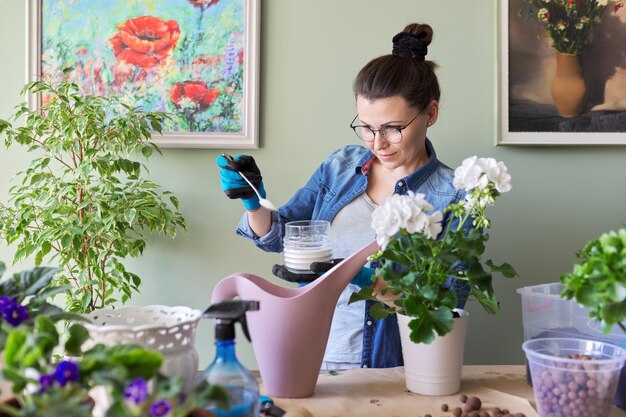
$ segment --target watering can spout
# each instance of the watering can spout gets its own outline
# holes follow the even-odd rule
[[[377,242],[373,241],[345,259],[308,285],[298,288],[282,287],[253,274],[238,273],[230,275],[219,282],[212,293],[212,304],[236,297],[243,299],[259,300],[261,307],[259,311],[250,311],[247,316],[254,351],[261,376],[267,392],[270,396],[298,398],[307,397],[313,394],[325,351],[335,306],[343,290],[366,263],[368,256],[379,250]]]

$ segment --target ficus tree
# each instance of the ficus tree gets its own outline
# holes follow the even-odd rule
[[[147,167],[135,159],[148,158],[159,148],[149,141],[154,131],[159,133],[167,114],[160,112],[145,112],[127,105],[115,96],[96,96],[82,93],[76,84],[64,81],[58,82],[36,81],[25,85],[22,94],[41,94],[43,104],[37,109],[31,109],[24,103],[18,106],[9,120],[0,120],[0,132],[7,148],[17,145],[23,146],[33,156],[29,165],[12,179],[8,202],[0,204],[0,236],[9,244],[16,245],[14,263],[33,256],[35,265],[45,262],[56,264],[62,268],[55,277],[55,285],[69,285],[66,295],[66,309],[75,312],[86,312],[129,300],[134,292],[138,291],[141,281],[140,277],[124,268],[124,258],[140,256],[146,247],[146,232],[174,237],[178,230],[185,230],[185,221],[179,210],[178,198],[147,178]]]

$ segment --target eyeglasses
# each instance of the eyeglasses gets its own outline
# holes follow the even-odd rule
[[[380,129],[374,129],[366,125],[352,125],[358,117],[358,113],[350,124],[350,126],[358,137],[365,142],[370,142],[374,141],[376,132],[379,132],[380,136],[384,138],[388,142],[394,144],[401,142],[402,138],[402,131],[408,127],[422,112],[420,112],[404,126],[384,126]]]

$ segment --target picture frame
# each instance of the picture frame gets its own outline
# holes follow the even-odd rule
[[[260,52],[260,0],[147,0],[140,2],[121,0],[94,1],[90,0],[26,0],[27,33],[26,82],[52,77],[68,66],[74,69],[68,74],[84,91],[99,95],[121,95],[126,101],[147,111],[165,111],[172,115],[172,120],[167,122],[162,135],[154,134],[152,140],[157,146],[165,148],[221,148],[254,149],[259,147],[258,121]],[[39,108],[43,99],[37,94],[26,98],[31,109]]]
[[[602,22],[595,25],[591,33],[591,41],[579,57],[587,92],[579,115],[564,117],[559,113],[551,93],[551,87],[556,71],[556,52],[546,34],[543,26],[528,13],[529,2],[525,0],[498,0],[498,7],[498,71],[498,132],[495,145],[626,145],[626,92],[619,88],[626,80],[626,66],[610,62],[609,55],[626,51],[626,47],[618,46],[618,51],[612,50],[613,46],[611,39],[619,39],[623,44],[626,16],[624,9],[605,10]],[[612,64],[617,64],[614,71],[609,70]],[[599,63],[605,67],[601,70]]]

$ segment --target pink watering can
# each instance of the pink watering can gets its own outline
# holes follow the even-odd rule
[[[327,343],[335,307],[341,293],[351,280],[365,264],[368,256],[379,250],[378,244],[373,241],[334,267],[310,284],[299,288],[289,288],[278,286],[256,275],[243,273],[232,274],[220,281],[215,288],[212,295],[212,304],[227,300],[237,296],[245,300],[259,300],[260,310],[247,312],[247,321],[255,355],[263,383],[267,394],[276,397],[297,398],[308,397],[313,394],[320,370]]]

